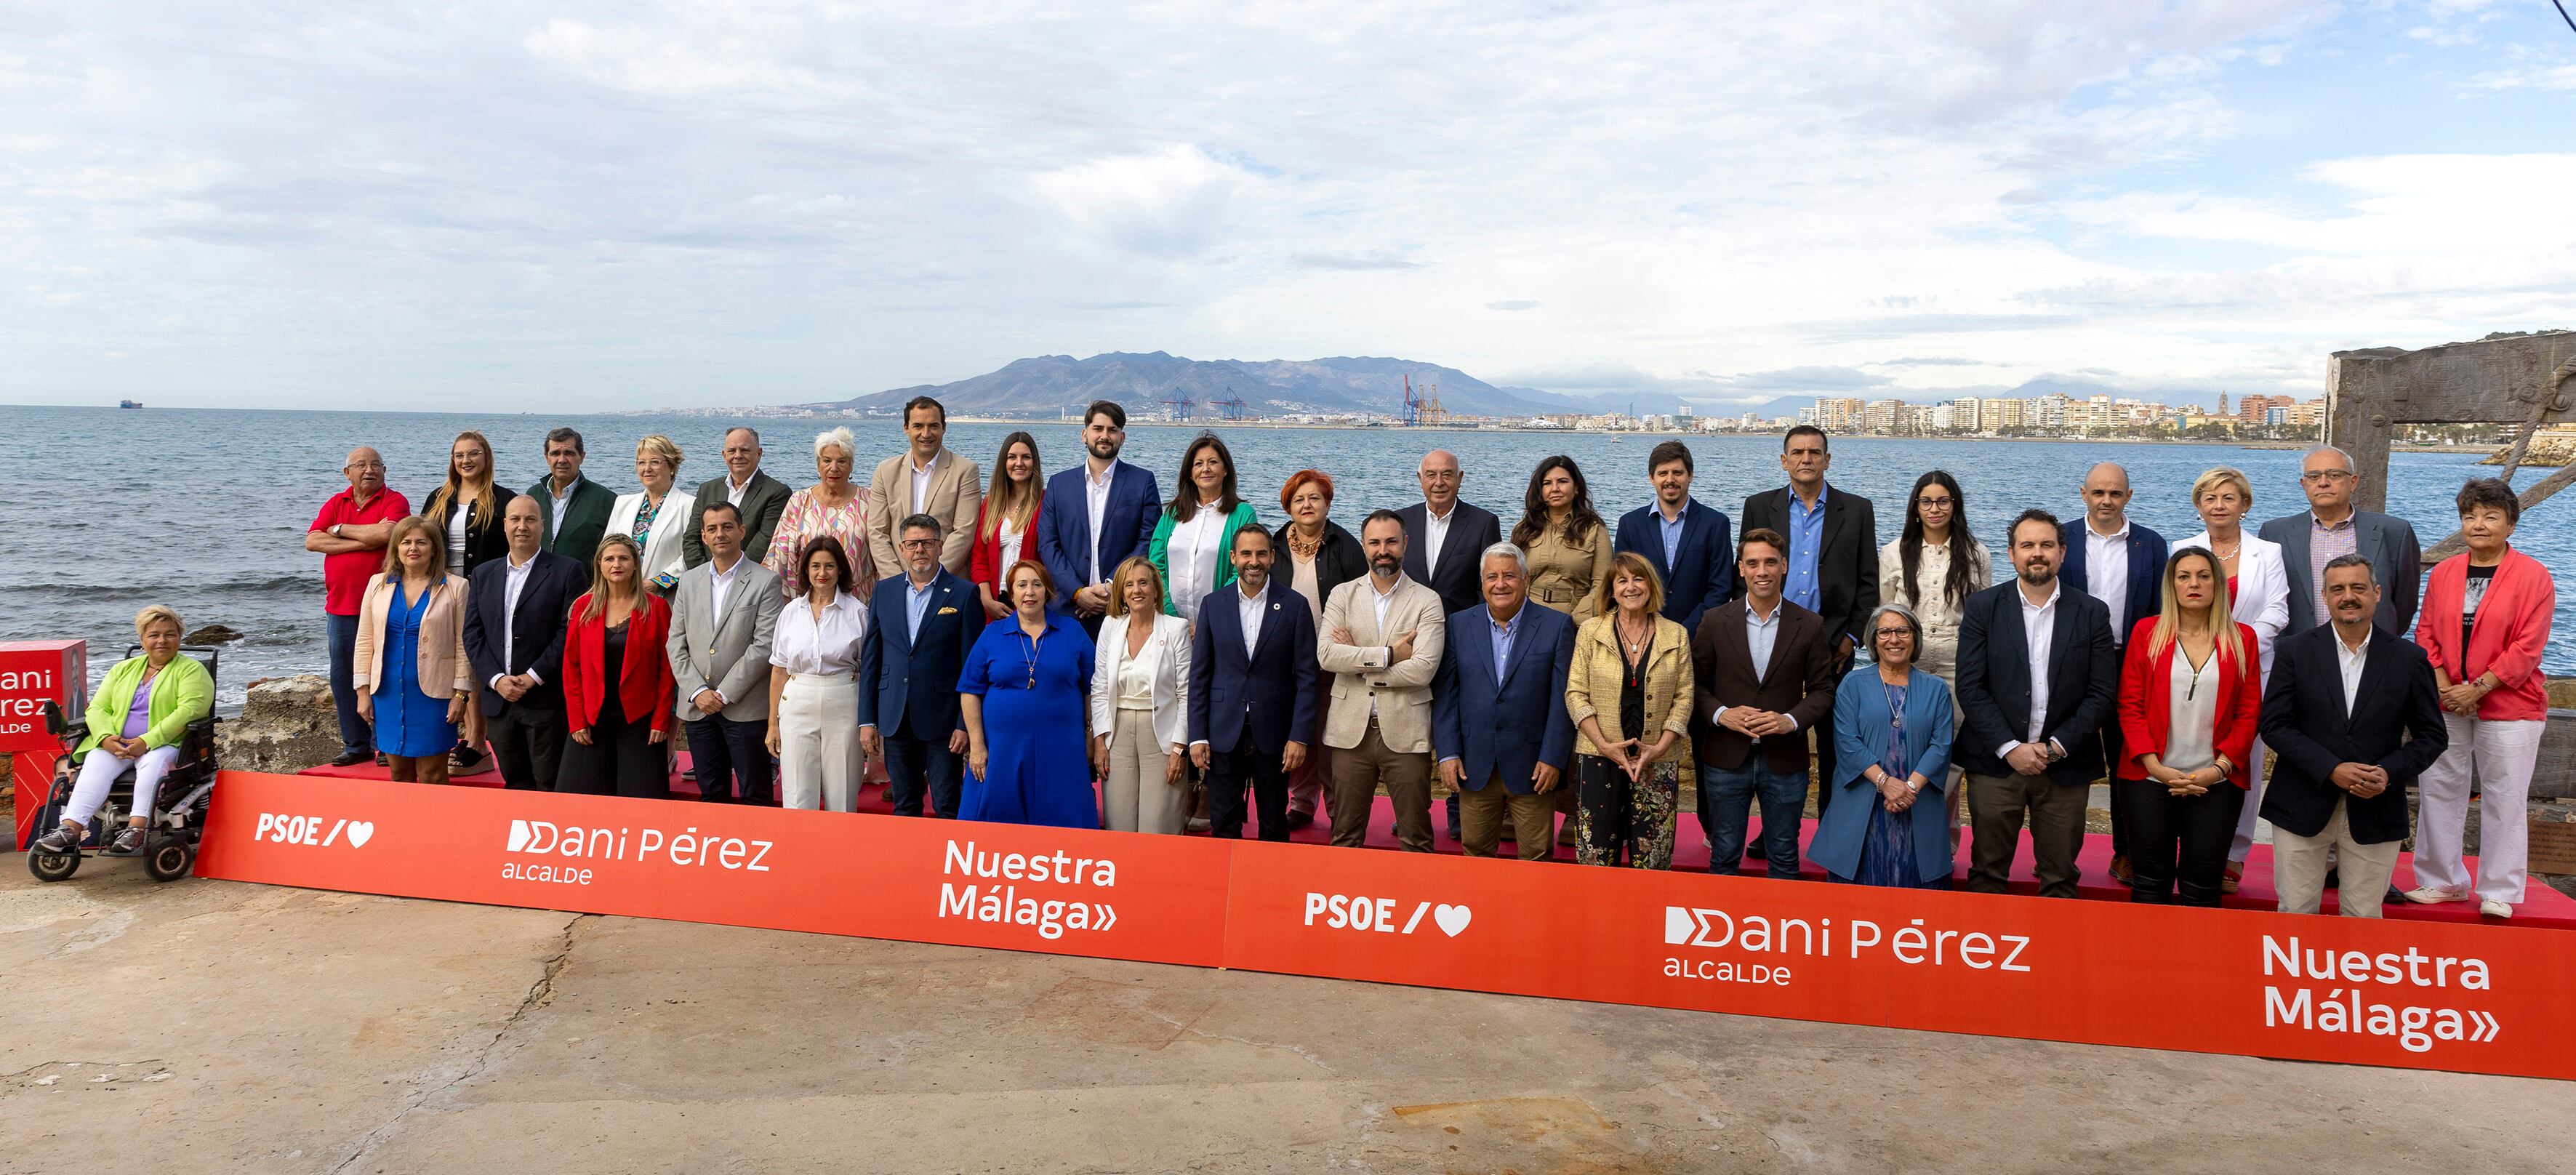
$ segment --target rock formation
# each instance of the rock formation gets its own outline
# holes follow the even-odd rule
[[[318,674],[302,674],[254,681],[248,686],[245,708],[240,716],[218,722],[216,734],[217,761],[225,768],[290,774],[330,761],[341,749],[336,710],[326,678]]]

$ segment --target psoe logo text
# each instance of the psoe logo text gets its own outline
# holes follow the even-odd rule
[[[330,822],[326,832],[323,818],[315,816],[262,813],[255,824],[254,840],[272,843],[324,847],[338,843],[345,838],[347,844],[353,848],[362,847],[371,839],[374,828],[372,821],[354,821],[343,818]]]

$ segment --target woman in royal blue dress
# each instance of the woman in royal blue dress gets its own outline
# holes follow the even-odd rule
[[[1841,799],[1826,809],[1808,851],[1835,881],[1904,888],[1950,889],[1954,863],[1946,829],[1950,807],[1945,796],[1954,730],[1953,702],[1942,679],[1913,665],[1923,640],[1920,623],[1909,608],[1889,603],[1872,613],[1867,628],[1876,662],[1856,667],[1836,688],[1834,722]]]
[[[968,765],[959,812],[961,819],[1097,829],[1098,812],[1086,743],[1089,695],[1095,655],[1093,642],[1075,621],[1046,609],[1056,588],[1042,563],[1023,559],[1010,567],[1004,579],[1013,613],[987,626],[963,663],[958,689],[969,742]]]

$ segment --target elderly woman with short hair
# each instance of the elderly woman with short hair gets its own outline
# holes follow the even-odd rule
[[[878,578],[868,543],[867,518],[870,505],[870,490],[853,480],[855,441],[848,427],[837,427],[817,434],[813,443],[818,482],[793,492],[778,521],[763,563],[779,575],[783,594],[792,599],[804,593],[803,554],[813,539],[826,535],[836,538],[850,558],[852,576],[851,591],[864,601]]]
[[[1913,610],[1899,603],[1877,607],[1863,632],[1875,660],[1856,667],[1836,688],[1831,737],[1837,741],[1836,778],[1823,783],[1842,792],[1839,801],[1825,806],[1808,853],[1835,881],[1901,888],[1949,889],[1954,868],[1945,799],[1955,727],[1951,691],[1945,680],[1917,664],[1924,642],[1924,628]]]
[[[142,653],[111,666],[94,693],[86,716],[87,734],[72,754],[79,771],[59,828],[36,840],[35,849],[56,854],[76,851],[117,777],[130,765],[137,772],[127,828],[119,832],[110,847],[120,853],[141,851],[157,787],[176,763],[187,727],[212,713],[213,678],[197,659],[180,655],[183,625],[174,610],[158,604],[141,609],[134,621]]]
[[[641,491],[618,496],[610,512],[607,533],[625,535],[635,540],[643,551],[642,579],[651,591],[667,597],[685,566],[684,533],[687,527],[687,501],[667,518],[661,517],[683,461],[682,449],[667,436],[656,434],[643,437],[636,447],[634,460]]]

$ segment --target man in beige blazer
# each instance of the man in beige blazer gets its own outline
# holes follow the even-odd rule
[[[899,520],[919,513],[939,519],[944,537],[940,564],[952,574],[967,576],[975,528],[983,493],[978,465],[944,448],[945,408],[934,398],[919,395],[906,404],[904,429],[910,444],[906,452],[886,459],[875,468],[870,487],[868,541],[878,569],[903,568],[896,539]]]
[[[1361,543],[1371,574],[1335,587],[1325,608],[1317,661],[1334,678],[1323,738],[1332,748],[1332,844],[1351,847],[1363,846],[1375,795],[1382,784],[1396,810],[1398,839],[1404,851],[1429,852],[1432,848],[1430,813],[1432,683],[1442,659],[1446,620],[1438,593],[1404,574],[1406,535],[1401,517],[1383,509],[1364,520]]]

